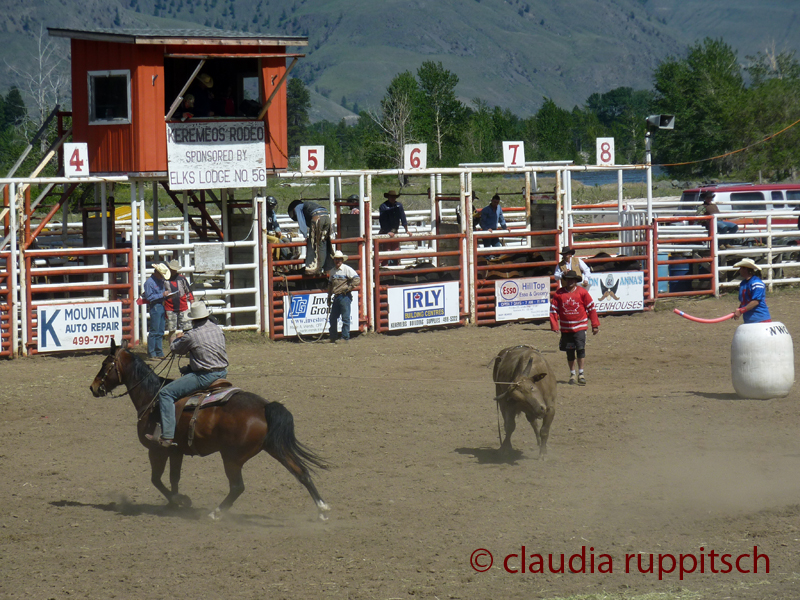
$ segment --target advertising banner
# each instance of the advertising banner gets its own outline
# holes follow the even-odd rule
[[[263,121],[223,121],[219,122],[201,122],[167,123],[167,141],[169,184],[171,190],[186,190],[255,187],[266,186],[265,130]]]
[[[319,334],[328,330],[328,315],[330,309],[327,305],[327,293],[315,293],[313,294],[299,294],[290,296],[284,296],[283,300],[284,314],[284,335],[288,336],[307,335]],[[358,331],[358,292],[352,292],[350,327],[353,332]],[[338,331],[341,332],[341,317],[338,326]]]
[[[460,291],[459,282],[443,282],[441,283],[388,288],[389,322],[389,329],[394,330],[459,323]]]
[[[499,280],[495,282],[495,321],[507,321],[538,318],[549,318],[550,304],[550,277],[538,277],[509,280]]]
[[[38,330],[37,335],[37,352],[68,351],[86,349],[104,349],[109,347],[112,339],[119,345],[122,341],[122,304],[118,302],[106,303],[77,303],[41,306],[37,307]]]
[[[644,274],[640,271],[592,273],[589,278],[590,286],[588,290],[595,301],[597,313],[640,311],[644,310]]]

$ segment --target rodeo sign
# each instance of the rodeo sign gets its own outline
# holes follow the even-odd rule
[[[109,303],[98,303],[51,305],[37,307],[38,328],[37,337],[37,352],[65,351],[108,348],[112,339],[119,345],[122,341],[122,302],[111,302]]]
[[[388,303],[389,329],[393,330],[451,324],[459,322],[460,291],[459,282],[445,282],[441,283],[388,288]]]
[[[284,306],[284,336],[292,336],[314,334],[319,334],[327,330],[328,318],[330,310],[327,304],[327,293],[316,293],[314,294],[300,294],[289,297],[284,296],[283,300]],[[350,320],[351,331],[357,331],[359,326],[358,319],[358,292],[352,292],[352,298]],[[342,328],[341,318],[339,318],[337,331],[341,332]]]
[[[549,277],[540,277],[509,280],[495,281],[495,321],[507,321],[523,319],[549,318],[550,308],[550,284]]]
[[[644,311],[644,273],[639,271],[629,271],[627,272],[610,272],[591,274],[589,278],[590,286],[588,290],[595,302],[597,313]]]

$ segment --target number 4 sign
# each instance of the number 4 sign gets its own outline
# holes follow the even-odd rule
[[[427,168],[427,144],[408,144],[404,145],[404,169],[408,170],[415,169],[423,169]]]
[[[300,168],[301,172],[313,172],[324,171],[324,146],[301,146],[300,151],[301,163]]]
[[[503,141],[503,163],[505,168],[521,167],[525,167],[524,142],[520,141],[513,142],[507,141]]]
[[[90,175],[88,156],[88,147],[86,143],[65,143],[64,146],[64,175],[67,177],[85,177]]]
[[[615,164],[614,149],[614,137],[608,138],[596,138],[596,146],[597,166],[612,166]]]

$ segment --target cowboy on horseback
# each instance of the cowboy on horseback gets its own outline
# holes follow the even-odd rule
[[[204,303],[194,301],[189,312],[189,319],[194,327],[187,332],[177,331],[170,340],[170,349],[172,353],[180,355],[189,354],[189,365],[181,368],[182,377],[164,386],[158,395],[158,400],[161,413],[162,431],[160,436],[147,434],[147,439],[164,447],[169,447],[173,445],[176,424],[174,403],[195,392],[205,389],[216,380],[226,377],[228,364],[224,334],[221,328],[209,318],[210,315]]]

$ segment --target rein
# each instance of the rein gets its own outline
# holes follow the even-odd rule
[[[140,421],[150,413],[156,402],[159,393],[166,383],[162,382],[152,399],[143,409],[137,411],[137,418]],[[115,354],[112,364],[103,374],[101,380],[101,384],[105,389],[105,382],[106,378],[111,371],[112,365],[116,372],[118,381],[122,384],[122,379],[116,355]],[[120,398],[126,395],[130,395],[131,391],[140,385],[144,381],[144,377],[130,387],[126,386],[125,391],[117,395],[111,394],[107,395],[111,398]],[[176,355],[170,352],[168,362],[158,371],[151,369],[155,374],[160,377],[160,373],[166,370],[169,371]]]

